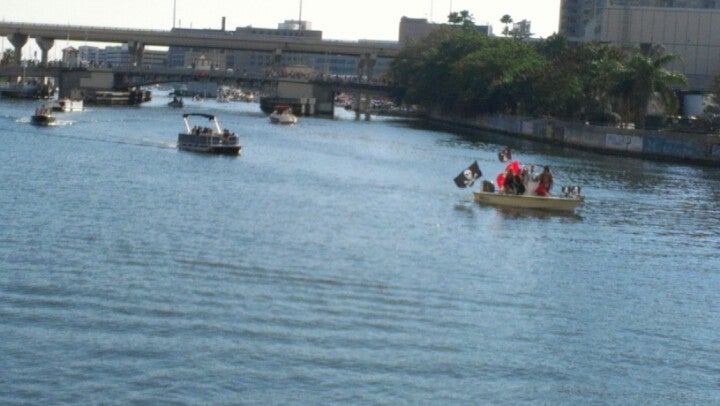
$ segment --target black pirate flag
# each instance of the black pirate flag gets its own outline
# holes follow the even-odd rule
[[[474,161],[469,167],[462,172],[456,177],[454,179],[455,184],[460,188],[464,188],[472,186],[475,180],[482,176],[482,174],[478,165],[477,161]]]

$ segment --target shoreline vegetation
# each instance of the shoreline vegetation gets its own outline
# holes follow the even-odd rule
[[[528,138],[607,152],[715,164],[720,163],[720,110],[716,97],[701,116],[689,118],[678,116],[678,93],[685,89],[687,81],[683,74],[669,70],[667,66],[678,59],[678,55],[667,53],[661,45],[617,46],[604,43],[583,43],[572,47],[563,35],[556,34],[544,39],[528,41],[529,34],[505,30],[505,37],[490,37],[475,30],[469,13],[451,13],[448,17],[450,23],[420,40],[407,44],[391,65],[390,78],[405,90],[401,97],[405,105],[414,105],[429,113],[429,119],[524,136]],[[720,79],[716,79],[712,94],[720,94]],[[502,21],[511,21],[508,15]]]

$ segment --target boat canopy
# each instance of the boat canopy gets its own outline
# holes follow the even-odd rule
[[[209,120],[214,120],[215,118],[215,116],[213,115],[201,113],[184,113],[183,116],[183,118],[187,118],[190,116],[198,116],[207,118]]]

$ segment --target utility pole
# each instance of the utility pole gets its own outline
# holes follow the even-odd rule
[[[302,0],[300,0],[299,7],[299,13],[298,26],[299,30],[302,30]]]

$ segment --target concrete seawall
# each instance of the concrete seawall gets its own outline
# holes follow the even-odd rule
[[[448,125],[487,130],[518,136],[528,139],[591,150],[608,154],[632,156],[664,160],[679,161],[707,165],[720,166],[720,134],[704,134],[675,132],[664,130],[639,130],[565,122],[553,119],[510,116],[480,116],[470,119],[449,118],[438,115],[430,115],[432,121]]]

